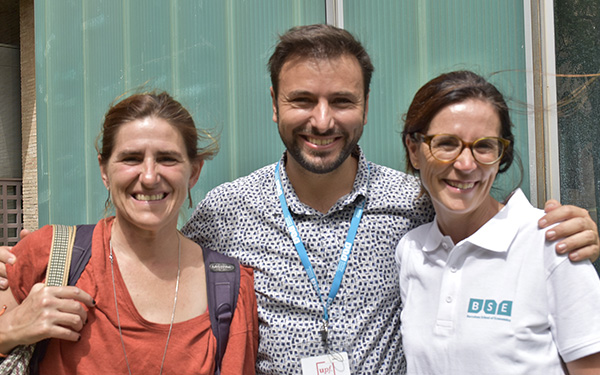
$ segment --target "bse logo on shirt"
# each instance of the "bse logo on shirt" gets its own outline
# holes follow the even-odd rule
[[[511,321],[512,309],[512,300],[497,301],[492,299],[482,299],[470,298],[469,303],[467,317],[470,318],[485,319],[498,320]]]

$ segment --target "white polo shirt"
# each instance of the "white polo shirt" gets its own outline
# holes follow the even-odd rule
[[[517,190],[499,213],[471,236],[455,245],[450,238],[441,234],[436,221],[412,230],[401,239],[396,251],[396,260],[399,268],[401,295],[404,306],[401,315],[403,341],[409,374],[563,374],[561,359],[568,362],[600,351],[600,281],[590,261],[571,263],[566,256],[557,255],[553,243],[544,241],[545,230],[538,230],[537,222],[544,212],[531,206],[521,190]]]

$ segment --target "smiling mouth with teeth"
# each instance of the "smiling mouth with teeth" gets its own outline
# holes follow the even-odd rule
[[[161,194],[146,195],[144,194],[135,194],[134,197],[136,200],[143,201],[154,201],[163,199],[165,196],[165,194],[163,193]]]
[[[457,182],[446,180],[447,184],[455,188],[461,189],[464,190],[473,188],[475,185],[475,183],[473,182],[465,183]]]
[[[320,139],[310,138],[311,137],[307,138],[308,142],[319,146],[323,146],[328,145],[334,142],[334,139],[329,138],[327,139]]]

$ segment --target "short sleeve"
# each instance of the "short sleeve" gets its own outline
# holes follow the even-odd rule
[[[548,287],[550,312],[552,319],[552,332],[560,354],[566,363],[600,351],[600,304],[600,280],[593,266],[587,261],[573,263],[563,256],[564,260],[554,267],[549,275]],[[545,249],[550,252],[554,249]]]

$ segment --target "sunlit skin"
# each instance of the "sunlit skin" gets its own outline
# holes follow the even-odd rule
[[[496,214],[503,206],[489,194],[499,168],[499,163],[483,165],[476,162],[470,149],[465,148],[454,162],[440,162],[432,156],[427,144],[408,140],[411,163],[419,172],[423,185],[431,197],[442,233],[450,235],[456,243],[472,234]],[[463,102],[450,105],[441,110],[432,120],[426,134],[454,134],[468,143],[483,137],[499,137],[501,127],[499,118],[492,105],[482,100],[470,99]]]
[[[117,222],[121,225],[133,226],[156,235],[162,230],[171,231],[176,224],[181,205],[187,197],[188,191],[198,180],[202,162],[191,162],[188,158],[182,136],[176,129],[163,119],[150,117],[124,124],[118,131],[113,152],[106,164],[100,163],[101,174],[105,186],[110,189],[112,203],[116,209]]]
[[[199,178],[202,161],[190,161],[181,133],[167,121],[152,116],[120,125],[116,135],[112,153],[106,163],[100,163],[102,180],[110,190],[112,203],[115,207],[116,217],[111,229],[110,246],[117,260],[115,264],[122,272],[121,277],[137,310],[143,318],[153,323],[166,324],[188,320],[205,312],[207,308],[203,258],[200,247],[180,234],[176,229],[182,203],[187,199],[188,189],[192,188]],[[174,316],[172,300],[178,277],[182,286],[194,284],[195,288],[180,288],[179,293],[180,301]],[[163,303],[158,304],[156,295]]]

